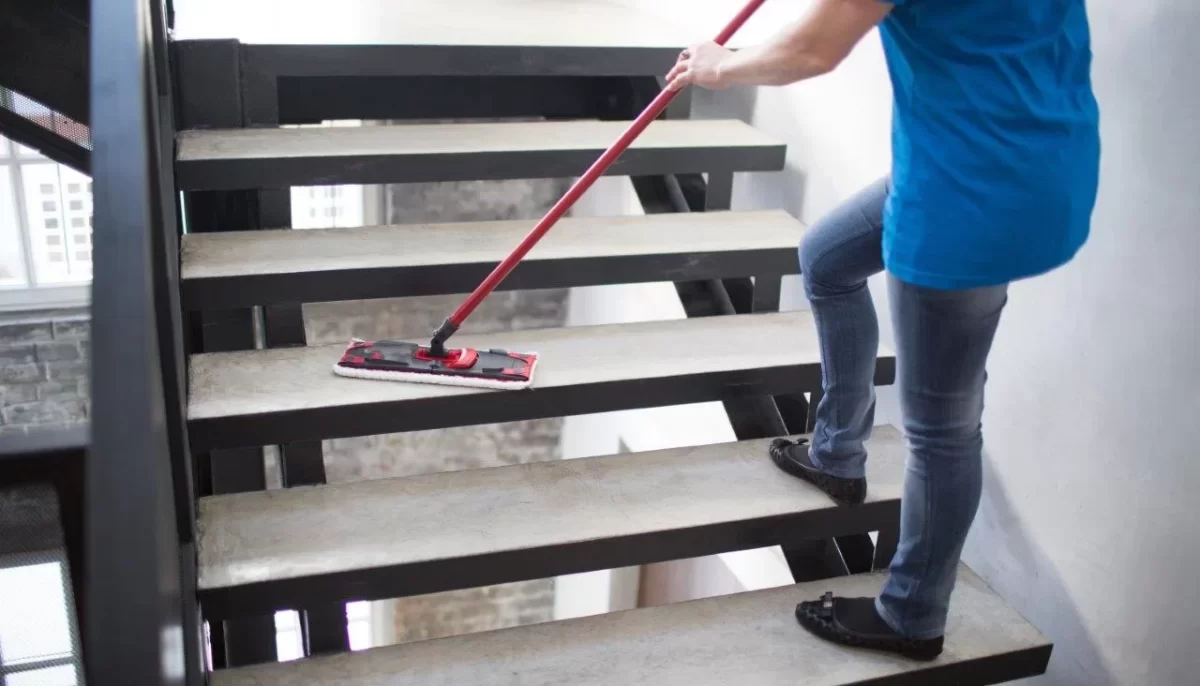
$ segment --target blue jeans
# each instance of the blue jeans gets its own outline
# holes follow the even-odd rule
[[[889,275],[889,292],[897,358],[897,382],[909,454],[901,512],[900,542],[885,585],[875,604],[881,616],[897,633],[919,640],[943,635],[961,549],[978,507],[981,491],[982,415],[987,358],[1007,295],[1007,285],[963,290],[940,290],[912,285]],[[812,228],[799,247],[803,281],[816,323],[821,351],[824,395],[818,405],[809,459],[827,474],[857,479],[865,475],[866,443],[874,422],[875,398],[873,380],[879,337],[878,322],[866,279],[884,270],[881,245],[883,208],[891,185],[885,178],[859,193]]]

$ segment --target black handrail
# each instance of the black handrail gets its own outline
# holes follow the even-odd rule
[[[94,266],[92,290],[92,441],[86,476],[86,528],[84,665],[89,686],[202,683],[198,623],[195,617],[191,501],[182,409],[182,352],[177,295],[177,226],[172,173],[173,137],[168,56],[162,0],[107,0],[91,5],[91,116],[94,188]]]

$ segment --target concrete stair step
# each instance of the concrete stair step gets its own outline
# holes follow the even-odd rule
[[[181,277],[184,306],[189,309],[230,308],[286,302],[311,302],[471,292],[530,230],[534,221],[524,220],[303,230],[282,230],[192,234],[183,236]],[[693,280],[797,273],[796,249],[805,227],[784,211],[753,211],[563,219],[501,285],[502,289],[530,289],[672,280]]]
[[[812,637],[798,625],[792,613],[796,603],[817,598],[827,589],[843,596],[875,596],[884,578],[882,574],[860,575],[649,608],[275,664],[213,672],[213,686],[499,686],[558,686],[607,686],[631,684],[674,686],[858,686],[983,686],[1044,674],[1053,645],[969,570],[962,566],[952,605],[944,653],[934,662],[920,663],[888,654],[842,647]]]
[[[532,389],[503,391],[400,382],[348,379],[331,371],[346,345],[320,346],[201,354],[190,357],[188,411],[189,431],[194,451],[429,429],[809,391],[820,387],[820,356],[811,315],[807,311],[730,316],[456,336],[452,345],[540,353]],[[883,351],[876,373],[877,384],[890,384],[895,373],[894,357]]]
[[[223,129],[182,131],[177,138],[176,182],[181,190],[226,190],[338,184],[362,184],[571,177],[581,175],[629,126],[623,121],[574,120],[570,121],[389,125],[385,126]],[[715,169],[735,171],[777,171],[783,168],[786,145],[737,120],[661,120],[654,122],[610,169],[609,175],[641,175],[708,172]]]
[[[209,619],[345,600],[390,598],[698,556],[877,530],[898,518],[907,448],[895,428],[879,428],[869,446],[870,499],[860,507],[839,507],[817,489],[780,471],[767,456],[770,439],[350,483],[208,497],[199,504],[199,596]]]

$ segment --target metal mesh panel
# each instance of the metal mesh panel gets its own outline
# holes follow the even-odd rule
[[[9,111],[88,150],[93,149],[89,127],[36,101],[8,88],[0,86],[0,106]]]
[[[56,492],[50,485],[33,484],[0,489],[0,686],[77,686],[83,683],[80,658],[80,644],[72,589]]]

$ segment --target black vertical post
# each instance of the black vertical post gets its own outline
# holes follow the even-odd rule
[[[898,548],[900,532],[898,519],[894,525],[881,529],[878,533],[873,562],[873,570],[887,570]]]
[[[797,580],[809,580],[870,571],[875,549],[868,534],[857,534],[823,541],[806,542],[798,547],[784,546],[784,554]],[[736,313],[779,311],[781,295],[781,276],[760,277],[753,282],[749,279],[723,279],[712,287],[725,292]],[[734,176],[732,172],[710,171],[706,180],[698,174],[676,175],[680,191],[691,210],[719,211],[731,209]],[[810,432],[814,408],[801,392],[765,399],[759,414],[765,413],[771,420],[781,419],[783,428],[766,435],[798,435]]]
[[[278,76],[254,59],[248,50],[242,59],[242,80],[243,126],[278,126],[281,121],[278,94]],[[344,602],[299,610],[306,654],[348,651],[349,643]],[[303,441],[279,446],[283,486],[289,487],[327,483],[321,441]],[[301,347],[307,345],[302,303],[284,303],[262,307],[264,347]],[[259,214],[258,227],[287,230],[292,225],[290,189],[257,190]]]
[[[109,0],[91,5],[91,122],[95,230],[91,346],[91,445],[85,477],[85,666],[87,683],[93,686],[136,684],[185,684],[189,667],[183,630],[179,530],[169,431],[164,415],[172,409],[163,378],[163,343],[159,337],[162,294],[156,293],[156,233],[163,219],[158,92],[156,87],[154,16],[144,0]]]
[[[175,45],[180,128],[239,128],[242,123],[241,46],[234,40],[184,41]],[[273,614],[227,621],[211,628],[214,666],[231,667],[277,660]],[[219,192],[186,192],[185,201],[189,230],[196,233],[253,229],[259,225],[258,197],[251,191]],[[216,352],[252,349],[256,347],[253,309],[192,312],[191,352]],[[216,451],[198,458],[205,462],[208,483],[199,484],[199,492],[217,494],[264,490],[266,486],[262,450],[257,448]]]
[[[281,465],[284,486],[323,484],[326,480],[321,441],[307,441],[280,445]],[[287,347],[302,347],[307,345],[302,303],[284,303],[263,307],[263,321],[264,347],[270,348]],[[290,190],[258,190],[259,227],[283,229],[291,227]]]

